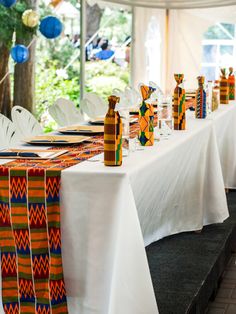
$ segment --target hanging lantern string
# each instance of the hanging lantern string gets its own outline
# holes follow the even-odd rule
[[[0,86],[8,76],[9,74],[10,76],[11,72],[9,70],[0,81]],[[29,49],[36,40],[37,39],[37,35],[36,37],[35,35],[27,47]],[[17,63],[14,63],[14,67],[16,64]]]

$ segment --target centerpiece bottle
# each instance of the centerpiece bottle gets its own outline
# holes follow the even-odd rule
[[[183,87],[183,83],[184,75],[182,74],[174,74],[174,78],[175,78],[177,84],[174,91],[174,104],[173,108],[174,126],[174,130],[185,130],[186,128],[186,115],[185,96],[185,90]]]
[[[200,77],[197,77],[199,86],[196,92],[196,105],[195,114],[196,118],[201,119],[202,119],[206,118],[207,114],[206,101],[206,92],[204,88],[204,84],[205,78],[204,76],[199,76]]]
[[[109,106],[108,111],[105,117],[104,124],[104,162],[105,166],[121,166],[122,162],[122,121],[118,111],[115,111],[115,105],[119,102],[120,98],[115,96],[111,96],[108,98]]]
[[[229,75],[228,79],[229,87],[229,100],[235,100],[235,77],[233,67],[230,67],[229,70]]]
[[[224,68],[221,69],[220,87],[220,103],[223,104],[228,104],[229,102],[229,85],[228,78],[226,76],[226,69]]]
[[[154,108],[150,100],[150,103],[148,103],[148,99],[149,101],[151,94],[156,90],[150,86],[142,85],[141,84],[140,89],[142,97],[142,103],[139,110],[139,140],[141,145],[144,146],[150,146],[154,145]]]

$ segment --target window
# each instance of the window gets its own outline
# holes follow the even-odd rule
[[[202,66],[202,73],[206,78],[206,80],[214,80],[219,78],[220,70],[221,67],[227,67],[231,66],[236,67],[236,24],[231,24],[219,23],[210,27],[204,35],[203,43]]]

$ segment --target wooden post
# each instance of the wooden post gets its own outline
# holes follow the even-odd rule
[[[83,98],[85,87],[85,71],[86,53],[85,49],[86,35],[86,0],[80,0],[80,100],[84,99]]]

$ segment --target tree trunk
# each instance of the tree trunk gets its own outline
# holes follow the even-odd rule
[[[21,106],[32,112],[34,111],[35,97],[35,53],[36,43],[34,42],[31,46],[29,50],[30,57],[28,61],[22,64],[16,64],[14,72],[14,100],[13,105]],[[30,41],[26,40],[20,40],[17,37],[17,42],[28,46]]]
[[[14,97],[13,106],[17,105],[21,106],[25,108],[31,112],[33,112],[35,108],[35,61],[36,39],[33,43],[29,49],[29,60],[22,64],[16,64],[14,72]],[[16,30],[16,44],[22,44],[26,46],[30,44],[34,37],[32,32],[25,30],[24,32],[24,27],[22,24],[22,29]],[[37,6],[38,0],[25,0],[29,7],[36,10]]]
[[[96,4],[92,6],[91,6],[87,4],[86,7],[86,17],[87,21],[86,23],[87,39],[89,39],[93,34],[99,30],[101,18],[102,16],[103,10]]]
[[[9,117],[10,117],[11,110],[12,106],[11,99],[10,78],[9,75],[0,85],[0,112],[5,115]],[[0,80],[2,79],[9,70],[8,66],[9,56],[9,50],[4,44],[0,44],[0,57],[1,55],[0,64]]]

